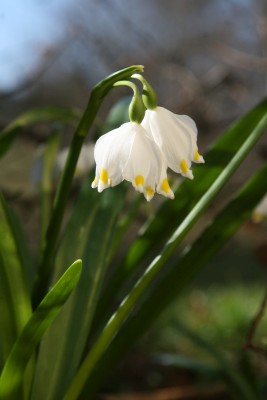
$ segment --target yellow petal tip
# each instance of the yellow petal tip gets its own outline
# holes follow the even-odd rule
[[[91,185],[92,188],[96,188],[98,184],[97,178],[95,177]]]
[[[194,161],[197,163],[205,163],[203,156],[199,154],[198,150],[196,150],[194,154]]]
[[[154,191],[151,186],[147,186],[145,190],[145,197],[147,201],[150,201],[153,197],[155,192]]]

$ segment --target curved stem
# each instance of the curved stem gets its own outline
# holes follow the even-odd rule
[[[56,194],[53,205],[52,214],[44,240],[42,245],[39,266],[33,294],[33,305],[36,307],[45,294],[48,284],[53,264],[57,243],[66,206],[76,166],[83,143],[86,136],[94,121],[96,115],[103,100],[116,82],[122,79],[128,79],[134,72],[143,72],[143,66],[137,65],[121,70],[109,76],[94,87],[91,93],[87,106],[73,137],[70,147],[67,159]]]
[[[143,100],[144,103],[147,108],[152,110],[156,108],[157,106],[157,96],[154,90],[150,84],[148,82],[141,74],[136,73],[132,75],[132,78],[137,79],[142,83],[143,87],[143,92],[142,96]]]
[[[122,80],[124,81],[119,81],[115,83],[114,83],[113,87],[122,86],[127,86],[131,88],[132,88],[133,91],[135,95],[138,94],[139,94],[137,86],[132,82],[127,80]]]

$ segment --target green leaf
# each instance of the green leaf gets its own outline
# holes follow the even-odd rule
[[[53,121],[61,121],[72,125],[76,125],[78,121],[80,116],[80,112],[76,110],[53,107],[46,107],[42,108],[38,108],[28,111],[24,113],[18,117],[3,129],[0,136],[0,159],[10,147],[17,135],[23,127],[40,122]]]
[[[93,90],[93,95],[96,94],[96,96],[102,99],[102,98],[106,96],[108,92],[112,89],[113,85],[117,82],[125,79],[129,79],[134,73],[139,73],[144,71],[144,67],[141,65],[133,65],[120,70],[110,75],[96,85]]]
[[[85,183],[75,206],[60,247],[56,262],[55,277],[59,274],[65,262],[73,254],[82,254],[83,264],[83,271],[77,288],[47,333],[41,346],[33,391],[33,399],[40,400],[49,400],[62,398],[65,390],[82,358],[87,341],[91,322],[99,296],[109,258],[114,228],[126,194],[127,185],[123,185],[107,190],[100,194],[95,190],[91,189],[92,176]]]
[[[165,309],[179,294],[182,290],[196,275],[199,271],[239,228],[250,215],[253,210],[267,191],[267,165],[251,178],[237,194],[234,198],[215,218],[193,243],[173,265],[161,280],[152,288],[150,288],[149,295],[138,304],[139,306],[134,315],[130,316],[123,326],[114,338],[112,343],[107,347],[98,361],[96,361],[92,372],[87,382],[86,389],[87,399],[89,400],[102,383],[104,378],[114,366],[120,357],[121,358],[136,341],[153,323],[157,318]]]
[[[64,304],[76,285],[80,276],[82,265],[81,260],[78,260],[69,267],[69,268],[44,298],[27,323],[15,343],[4,366],[0,379],[0,398],[3,399],[14,400],[18,389],[23,379],[25,369],[30,358],[34,352],[41,338]]]
[[[41,205],[41,244],[44,239],[50,217],[51,211],[51,195],[52,189],[53,175],[56,157],[58,152],[60,135],[59,137],[60,130],[54,129],[49,137],[43,154],[42,173],[40,185]]]
[[[153,260],[144,273],[129,293],[123,300],[120,306],[108,322],[85,359],[69,388],[66,395],[66,400],[70,400],[75,399],[83,388],[87,379],[94,370],[96,364],[103,355],[117,333],[120,329],[132,310],[139,304],[146,291],[153,280],[160,272],[162,268],[170,256],[191,228],[232,175],[237,168],[264,132],[267,126],[267,115],[266,110],[264,114],[238,150],[233,156],[228,164],[186,217],[166,243],[161,253]],[[200,264],[191,262],[184,268],[182,276],[180,276],[181,287],[188,283],[193,275],[195,265]],[[177,294],[177,284],[170,287],[165,287],[166,295],[162,301],[162,293],[157,293],[157,299],[161,299],[160,307],[172,292],[171,287]],[[139,321],[140,325],[146,325],[150,317],[150,314],[147,319],[143,318]],[[157,316],[159,310],[156,310],[154,304],[151,305],[153,312],[157,311]],[[136,330],[134,328],[129,335],[130,338]],[[175,282],[178,280],[172,279],[171,283]],[[177,269],[180,273],[181,265]],[[143,313],[143,306],[141,310]]]
[[[194,165],[194,181],[186,179],[180,184],[175,192],[176,199],[172,201],[168,201],[164,202],[157,212],[154,218],[151,219],[143,226],[137,239],[131,246],[127,253],[123,262],[116,270],[105,292],[102,297],[98,307],[100,316],[102,316],[102,321],[107,319],[109,312],[109,307],[113,299],[117,296],[125,282],[131,277],[134,271],[144,265],[144,261],[169,237],[178,225],[182,223],[185,216],[189,213],[218,177],[221,173],[229,164],[239,149],[249,138],[252,132],[257,132],[261,134],[267,129],[267,100],[264,100],[234,124],[223,134],[219,138],[205,155],[205,165]],[[95,321],[95,329],[100,326],[100,321]]]
[[[25,240],[13,213],[6,203],[2,195],[0,194],[0,286],[0,327],[0,349],[1,357],[4,361],[17,336],[20,332],[31,315],[31,306],[29,289],[26,282],[25,271],[27,268],[27,261],[30,265],[31,260],[26,258],[28,253],[24,244]]]
[[[184,218],[206,192],[224,169],[227,167],[235,155],[252,134],[255,130],[261,135],[267,128],[267,98],[238,120],[224,133],[219,138],[205,155],[205,165],[194,165],[194,181],[185,179],[177,189],[175,193],[177,200],[164,202],[157,213],[156,217],[151,220],[143,227],[141,235],[131,248],[127,255],[123,268],[129,271],[153,249],[157,248],[159,244],[164,242],[167,238],[183,220]]]

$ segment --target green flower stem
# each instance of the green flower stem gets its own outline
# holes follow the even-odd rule
[[[42,245],[40,261],[38,272],[33,294],[33,305],[36,307],[45,294],[49,281],[55,255],[55,251],[68,198],[76,166],[83,143],[86,136],[93,123],[99,108],[104,98],[112,88],[115,83],[120,80],[129,78],[134,72],[143,72],[143,66],[136,65],[126,68],[115,73],[109,76],[94,87],[91,93],[86,109],[74,134],[67,159],[55,197],[52,211],[52,215],[50,220],[45,238]]]
[[[129,106],[129,118],[131,122],[135,122],[139,124],[141,124],[145,114],[145,107],[137,87],[133,82],[123,80],[125,81],[120,81],[116,82],[113,86],[126,86],[130,87],[133,91],[134,95],[131,102]]]
[[[139,92],[137,87],[133,82],[126,80],[120,80],[122,81],[118,81],[113,85],[114,87],[121,86],[126,86],[130,87],[133,91],[135,95],[137,94],[138,96]]]
[[[133,73],[132,78],[137,79],[141,82],[143,86],[143,90],[142,97],[144,103],[147,109],[151,109],[152,110],[156,108],[157,106],[157,96],[154,90],[145,78],[140,74],[134,74]]]
[[[110,319],[104,329],[88,354],[73,380],[63,400],[76,400],[83,389],[88,377],[93,370],[95,365],[102,356],[123,324],[138,302],[154,278],[165,264],[166,261],[173,251],[179,245],[190,229],[202,214],[211,202],[229,179],[258,140],[265,131],[262,127],[266,127],[267,117],[264,117],[250,136],[239,149],[228,165],[221,173],[211,186],[177,229],[163,248],[162,253],[157,256],[148,267],[143,275],[138,281],[130,292],[122,302],[117,310]]]

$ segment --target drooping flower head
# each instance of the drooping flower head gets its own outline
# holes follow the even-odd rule
[[[167,181],[166,168],[159,149],[156,144],[147,134],[145,130],[140,124],[133,122],[128,122],[100,137],[96,143],[94,153],[96,164],[96,177],[92,184],[93,189],[97,187],[99,192],[101,192],[108,187],[117,185],[124,179],[131,182],[136,190],[144,194],[145,198],[149,201],[154,195],[156,190],[160,193],[170,198],[174,197],[173,193],[170,188]]]
[[[199,154],[197,146],[197,128],[195,122],[189,117],[185,115],[177,115],[162,107],[158,107],[146,111],[142,124],[146,131],[151,136],[162,152],[168,166],[172,170],[177,173],[179,173],[188,178],[193,180],[193,175],[191,169],[190,169],[192,161],[198,163],[204,163],[203,157]]]
[[[145,198],[150,201],[156,192],[172,199],[174,195],[168,183],[167,172],[168,167],[188,178],[192,179],[193,175],[190,168],[192,162],[203,163],[205,159],[198,153],[197,142],[197,129],[195,123],[190,117],[183,115],[176,115],[162,107],[158,107],[155,93],[143,76],[134,74],[133,78],[141,80],[143,87],[142,100],[136,85],[128,81],[117,82],[114,86],[124,85],[129,86],[133,89],[134,95],[129,108],[130,122],[126,123],[102,136],[96,143],[94,154],[96,163],[96,176],[92,184],[92,188],[98,188],[99,193],[108,187],[117,185],[123,180],[131,181],[135,189],[144,194]]]

